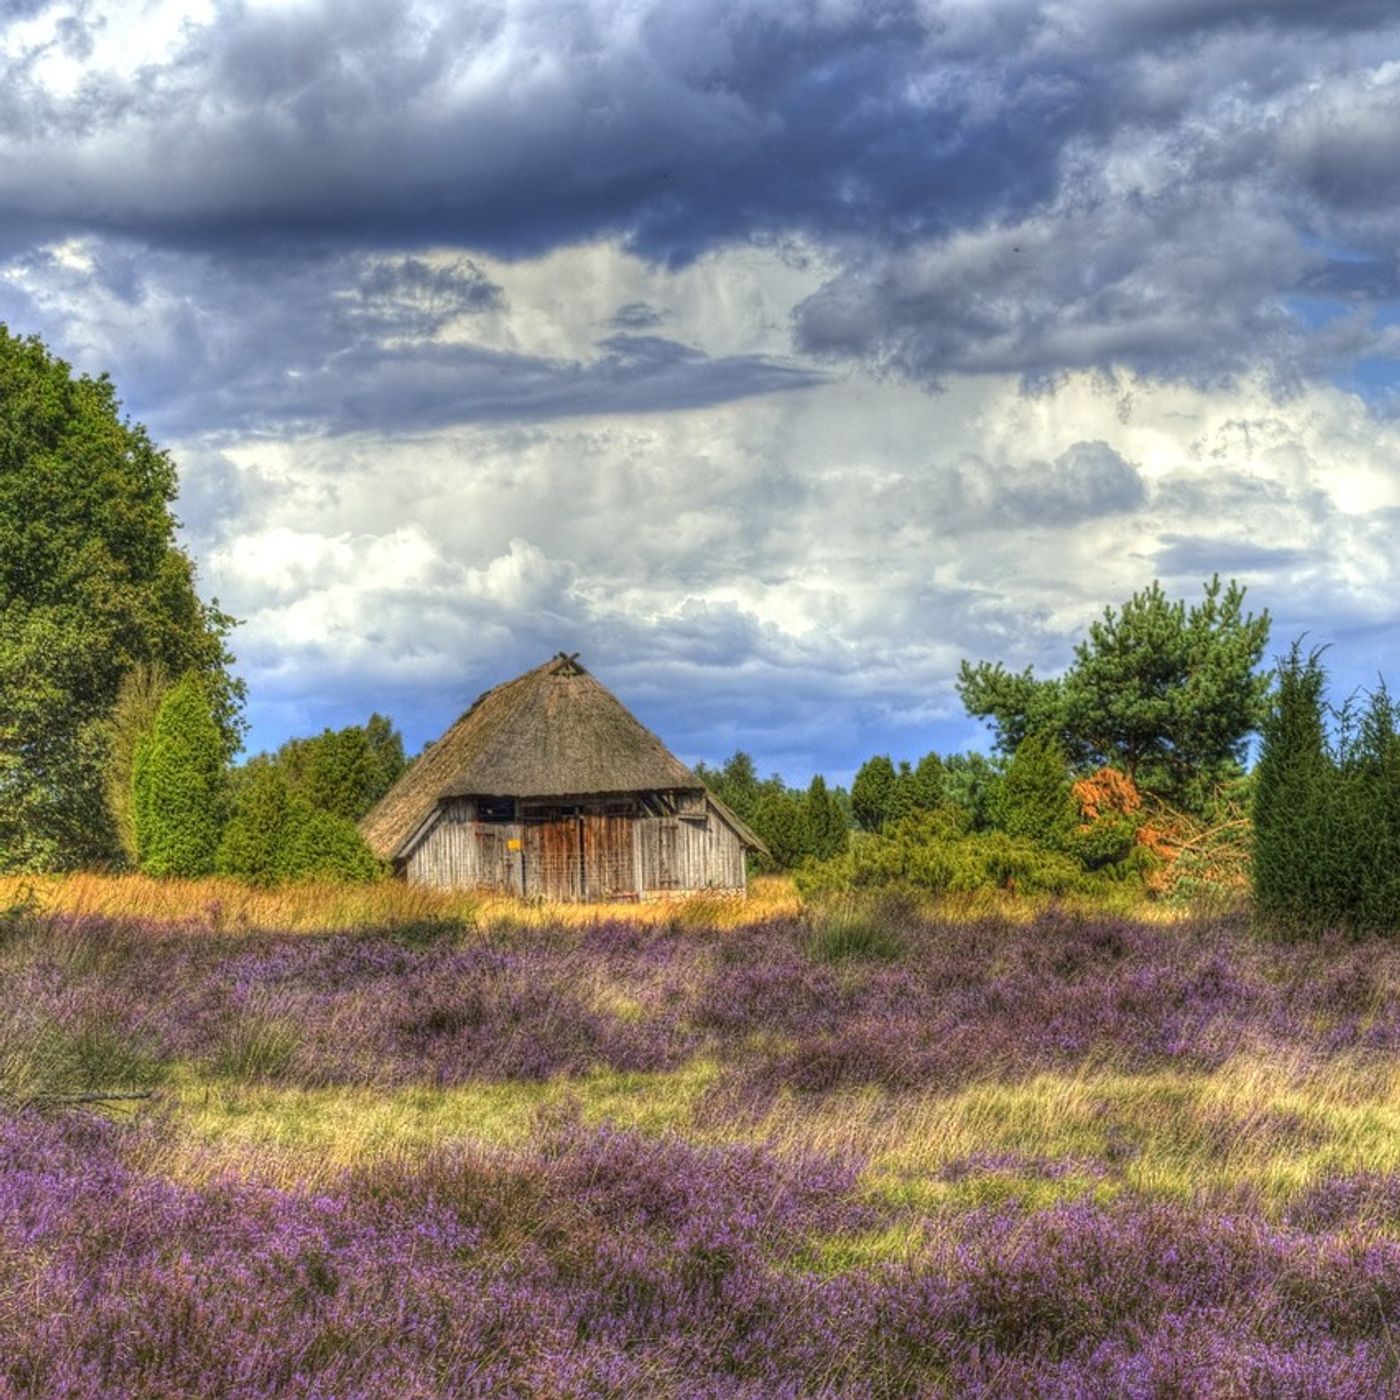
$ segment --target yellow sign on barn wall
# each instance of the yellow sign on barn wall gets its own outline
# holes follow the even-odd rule
[[[508,838],[507,846],[509,851],[519,851],[522,847],[522,841],[518,838]]]

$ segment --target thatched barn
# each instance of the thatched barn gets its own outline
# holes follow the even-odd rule
[[[746,851],[765,849],[749,827],[705,789],[701,781],[570,655],[561,653],[536,669],[485,692],[405,773],[360,824],[369,846],[414,884],[491,889],[564,901],[638,899],[701,891],[742,893],[746,886]]]

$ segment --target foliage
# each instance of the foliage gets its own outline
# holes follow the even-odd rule
[[[291,791],[319,810],[357,822],[390,788],[407,767],[401,736],[388,718],[374,712],[364,726],[349,726],[337,731],[328,728],[316,737],[286,741],[277,752],[274,760],[283,770]]]
[[[808,829],[806,803],[801,796],[781,788],[768,788],[760,796],[753,817],[753,828],[770,850],[774,866],[784,870],[793,868],[810,854],[810,834]]]
[[[136,744],[132,770],[132,814],[137,856],[142,870],[153,876],[193,877],[212,872],[226,807],[226,738],[220,727],[204,678],[193,672],[185,674],[170,688],[161,701],[149,733]]]
[[[1157,583],[1135,594],[1117,611],[1108,607],[1075,650],[1073,664],[1062,677],[1040,681],[1030,669],[1012,674],[1001,664],[963,662],[957,688],[970,714],[992,722],[1000,750],[1010,754],[1032,733],[1055,732],[1075,766],[1113,765],[1143,787],[1188,807],[1199,807],[1210,787],[1241,768],[1249,735],[1259,727],[1267,710],[1268,676],[1256,673],[1267,640],[1270,616],[1244,613],[1245,588],[1232,581],[1226,588],[1217,576],[1205,585],[1202,602],[1188,609],[1183,601],[1171,602]]]
[[[149,734],[170,683],[161,666],[141,663],[133,667],[122,679],[109,721],[104,786],[105,802],[122,859],[129,868],[136,868],[139,863],[133,802],[133,778],[137,748]]]
[[[373,880],[382,870],[350,819],[313,806],[302,796],[292,791],[279,764],[262,764],[249,773],[240,788],[234,812],[225,829],[216,860],[219,871],[264,886],[288,880],[319,878],[352,881]]]
[[[712,768],[703,763],[696,764],[695,771],[710,791],[747,823],[753,824],[760,799],[772,783],[760,783],[752,757],[744,751],[736,751],[719,769]]]
[[[946,807],[934,813],[920,813],[891,825],[882,833],[859,833],[845,855],[796,872],[798,887],[807,896],[869,890],[906,888],[940,894],[958,894],[1000,888],[1026,893],[1068,893],[1089,888],[1088,878],[1078,861],[1027,838],[1000,831],[970,832],[964,815]]]
[[[1334,929],[1392,934],[1400,929],[1400,745],[1395,708],[1383,683],[1370,695],[1359,717],[1350,703],[1330,715],[1325,702],[1326,673],[1317,650],[1305,657],[1297,642],[1278,666],[1274,704],[1264,726],[1264,743],[1255,774],[1253,803],[1255,908],[1262,921],[1270,927],[1301,934]]]
[[[1016,749],[999,786],[993,815],[996,826],[1012,837],[1033,842],[1053,851],[1066,852],[1072,849],[1081,815],[1074,797],[1067,759],[1054,735],[1043,732],[1027,736]]]
[[[868,759],[857,772],[852,784],[851,793],[852,811],[858,827],[864,832],[880,832],[888,818],[897,779],[895,768],[888,756],[880,755]]]
[[[974,832],[992,827],[998,789],[1005,764],[1004,758],[993,759],[981,753],[952,753],[943,759],[944,777],[943,791],[945,801],[965,813]]]
[[[928,753],[912,769],[908,761],[901,761],[897,769],[889,756],[879,755],[867,760],[857,772],[851,791],[851,807],[857,826],[866,832],[879,832],[887,825],[920,812],[936,810],[944,800],[946,774],[943,762],[936,753]]]
[[[382,874],[383,868],[367,847],[355,824],[346,817],[313,806],[293,795],[288,808],[284,842],[277,872],[285,879],[331,879],[358,882],[373,880]]]
[[[909,802],[912,811],[933,811],[943,805],[946,794],[947,772],[943,761],[936,752],[930,752],[922,757],[914,767],[908,786],[910,794]]]
[[[229,676],[225,639],[233,620],[195,595],[192,562],[174,543],[175,470],[167,454],[155,447],[143,428],[123,418],[113,386],[106,377],[75,376],[35,338],[17,338],[0,325],[0,869],[58,869],[114,859],[120,847],[104,795],[109,776],[110,716],[124,676],[136,665],[161,666],[171,676],[194,670],[206,681],[225,752],[237,748],[243,687]]]
[[[849,840],[848,824],[840,803],[828,789],[823,778],[818,775],[813,777],[804,800],[803,820],[805,831],[803,855],[819,860],[828,859],[843,852]]]
[[[223,831],[216,855],[216,867],[219,872],[260,885],[271,885],[281,877],[283,852],[291,797],[284,775],[277,765],[266,762],[249,766],[237,786],[234,809]]]

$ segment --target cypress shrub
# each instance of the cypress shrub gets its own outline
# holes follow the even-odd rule
[[[1341,928],[1359,935],[1400,931],[1400,744],[1395,706],[1383,684],[1370,696],[1359,719],[1350,701],[1332,714],[1332,734],[1329,739],[1329,711],[1324,698],[1326,674],[1316,650],[1304,658],[1297,643],[1279,664],[1272,707],[1263,729],[1263,748],[1255,772],[1252,810],[1255,911],[1260,923],[1272,931],[1304,936]]]
[[[206,685],[191,671],[173,685],[162,700],[149,733],[137,743],[133,763],[132,788],[132,814],[138,860],[142,870],[158,877],[197,877],[213,872],[225,808],[226,784],[226,740],[216,721]]]
[[[1252,810],[1255,914],[1275,929],[1308,933],[1346,920],[1352,873],[1340,772],[1328,745],[1324,696],[1326,677],[1317,651],[1304,657],[1297,643],[1279,664],[1273,701],[1262,730],[1262,749],[1256,770]]]
[[[897,779],[895,768],[888,756],[876,756],[866,761],[857,772],[851,788],[851,802],[853,814],[858,825],[863,831],[876,832],[882,830],[889,817]]]
[[[303,800],[292,798],[285,821],[279,872],[283,879],[329,879],[361,883],[372,881],[380,875],[381,867],[364,842],[355,824],[345,817],[312,806]]]
[[[806,829],[806,854],[819,860],[829,859],[845,850],[849,835],[847,823],[839,802],[829,790],[822,775],[813,777],[804,799],[804,818]]]
[[[1028,736],[1017,748],[998,788],[994,814],[996,826],[1010,836],[1031,842],[1052,851],[1067,851],[1073,846],[1080,819],[1067,759],[1057,740],[1048,731]]]
[[[1400,927],[1400,738],[1396,731],[1397,713],[1383,682],[1371,697],[1358,734],[1352,761],[1347,765],[1348,811],[1352,833],[1352,863],[1355,873],[1356,903],[1354,922],[1362,932],[1391,932]]]
[[[806,804],[802,798],[790,792],[779,790],[764,791],[755,809],[753,820],[754,829],[768,847],[774,864],[780,869],[789,869],[800,863],[810,852],[810,834],[807,822]]]

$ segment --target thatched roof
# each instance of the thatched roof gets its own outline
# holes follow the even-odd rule
[[[408,770],[360,824],[367,843],[383,859],[394,855],[444,798],[454,796],[542,798],[669,790],[703,790],[702,781],[631,715],[619,700],[572,658],[561,653],[543,665],[484,693]],[[753,834],[731,815],[730,819],[746,840]]]

